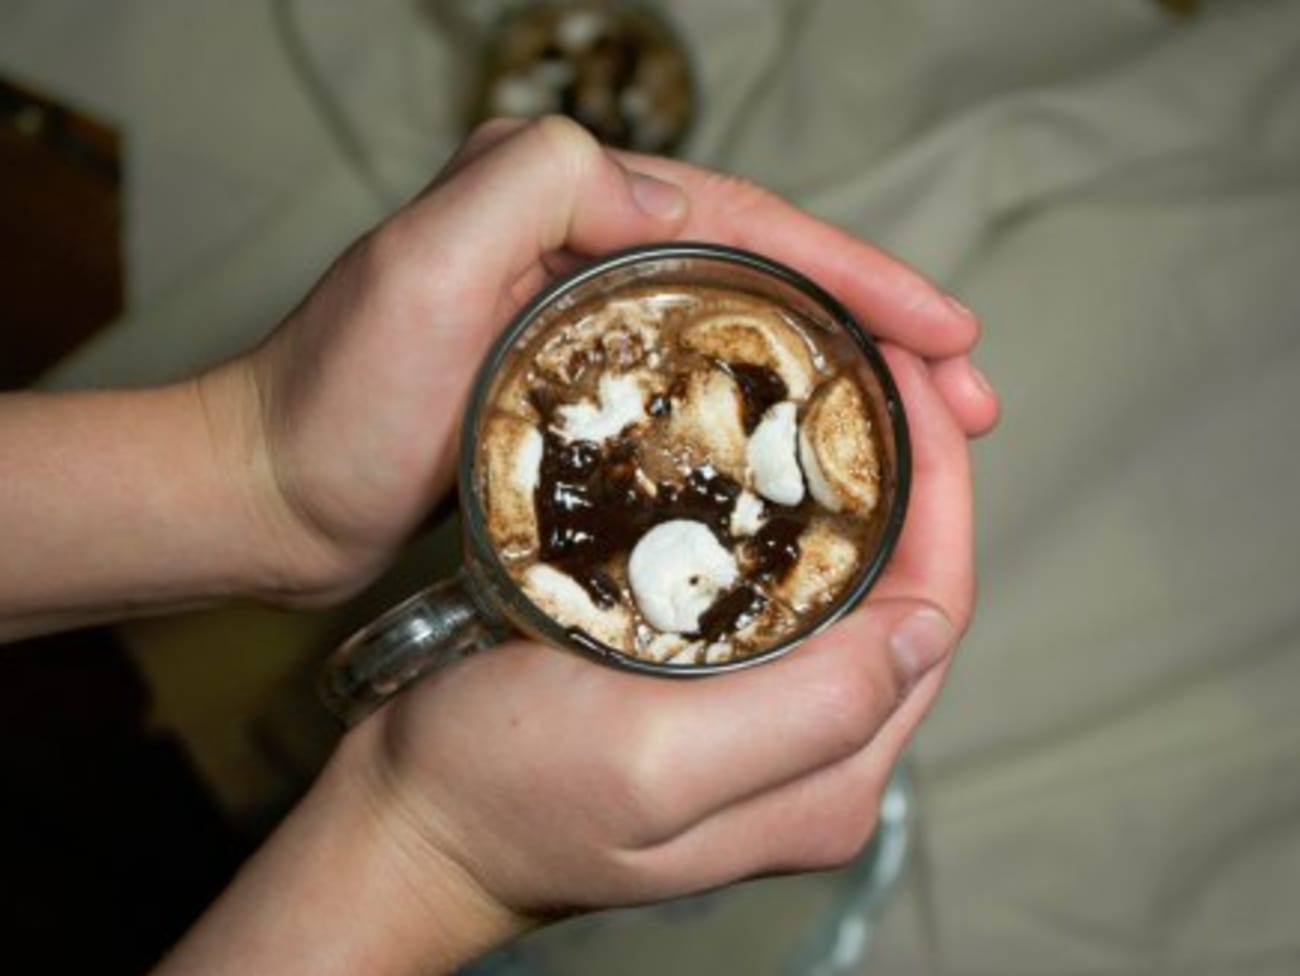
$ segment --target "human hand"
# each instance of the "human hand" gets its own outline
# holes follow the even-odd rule
[[[357,590],[377,574],[453,483],[456,431],[473,373],[491,341],[513,314],[551,277],[585,257],[640,243],[672,239],[710,240],[754,249],[798,268],[838,296],[876,335],[929,360],[932,379],[960,428],[975,434],[992,425],[998,405],[966,358],[979,333],[973,318],[907,266],[796,209],[753,185],[678,162],[607,151],[571,122],[494,122],[479,129],[427,190],[343,255],[307,299],[257,352],[204,378],[204,385],[230,392],[252,405],[244,422],[226,425],[240,440],[230,451],[253,470],[267,545],[275,554],[263,597],[292,604],[330,602]]]
[[[633,904],[717,886],[749,875],[837,866],[856,855],[874,827],[886,777],[939,688],[955,639],[970,619],[973,588],[970,467],[965,438],[917,357],[888,345],[887,355],[910,414],[915,449],[911,512],[890,565],[865,603],[834,627],[776,661],[751,669],[688,682],[658,679],[607,668],[577,655],[520,641],[482,652],[417,682],[350,732],[309,794],[165,963],[161,972],[371,972],[379,976],[456,971],[467,960],[549,918],[598,906]]]
[[[668,681],[599,666],[581,657],[520,641],[482,653],[420,681],[352,732],[346,745],[354,772],[408,866],[405,877],[445,880],[447,862],[456,865],[476,893],[524,921],[602,906],[634,904],[721,885],[751,875],[837,866],[857,854],[873,829],[884,784],[909,736],[937,692],[951,650],[970,617],[972,600],[971,489],[966,440],[914,356],[892,347],[886,350],[909,410],[916,452],[912,509],[894,559],[868,600],[846,619],[782,659],[749,670],[692,681]]]
[[[870,834],[888,772],[937,692],[952,648],[970,618],[973,586],[970,475],[966,437],[992,425],[998,407],[967,361],[978,326],[912,270],[749,185],[682,164],[606,152],[565,122],[493,124],[479,131],[426,192],[342,257],[309,299],[258,353],[202,379],[214,431],[236,430],[241,463],[271,486],[260,517],[282,553],[279,596],[322,601],[364,583],[451,484],[458,417],[474,368],[501,325],[547,278],[584,256],[651,240],[695,238],[748,247],[789,263],[824,284],[881,338],[909,414],[914,454],[910,514],[890,565],[867,601],[846,619],[777,662],[694,682],[667,682],[605,668],[574,655],[520,641],[485,652],[422,680],[349,733],[312,792],[170,960],[175,972],[212,971],[213,959],[233,962],[233,970],[446,971],[541,918],[597,906],[635,903],[714,886],[755,874],[833,866],[853,856]]]

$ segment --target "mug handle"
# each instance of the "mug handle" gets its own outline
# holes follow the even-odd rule
[[[473,597],[474,585],[464,569],[456,574],[417,593],[392,608],[356,632],[328,656],[320,673],[319,692],[327,707],[347,726],[355,725],[386,702],[395,693],[424,674],[460,660],[471,653],[501,642],[511,630],[506,623],[487,611]]]

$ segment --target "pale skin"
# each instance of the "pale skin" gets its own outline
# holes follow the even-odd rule
[[[756,875],[830,867],[852,858],[869,836],[887,775],[940,688],[957,640],[971,618],[974,590],[968,441],[997,422],[998,400],[969,360],[979,332],[974,317],[904,264],[747,183],[677,162],[607,151],[564,120],[492,122],[475,133],[427,190],[347,251],[296,311],[256,350],[181,384],[145,390],[0,396],[0,456],[10,460],[0,498],[0,639],[240,597],[291,607],[326,605],[351,595],[380,573],[452,484],[459,416],[477,362],[510,315],[551,276],[585,257],[660,239],[708,240],[748,247],[799,268],[834,293],[880,337],[906,403],[915,451],[912,506],[895,558],[868,600],[844,621],[774,664],[701,681],[675,682],[622,673],[567,652],[515,640],[423,680],[350,732],[310,792],[161,966],[159,973],[442,973],[559,914],[647,902]]]

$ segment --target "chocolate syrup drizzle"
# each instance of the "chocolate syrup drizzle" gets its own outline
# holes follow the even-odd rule
[[[660,482],[651,491],[639,475],[636,439],[624,436],[603,445],[588,441],[566,442],[551,430],[552,414],[561,401],[553,391],[535,387],[530,398],[541,415],[544,437],[540,476],[535,498],[540,533],[540,559],[561,569],[582,585],[597,606],[609,608],[619,600],[619,586],[606,568],[616,556],[626,555],[652,526],[673,519],[690,519],[709,526],[725,547],[732,544],[729,521],[742,485],[708,465],[692,470],[681,483]],[[768,521],[747,544],[755,579],[779,580],[799,557],[798,538],[809,520],[802,510],[786,509]],[[752,586],[744,582],[721,596],[700,618],[697,636],[711,643],[744,626],[767,605],[767,599]],[[743,396],[745,429],[751,432],[769,406],[784,399],[788,390],[778,375],[762,367],[740,364],[720,364],[736,381]],[[650,409],[656,417],[670,409],[667,397],[658,397]]]
[[[777,373],[761,365],[721,362],[716,364],[736,382],[742,395],[742,421],[746,433],[752,433],[768,409],[773,405],[786,399],[788,395],[787,385]]]
[[[634,445],[617,441],[609,450],[589,441],[565,442],[549,430],[545,435],[536,503],[540,533],[540,558],[564,570],[582,584],[597,605],[608,608],[618,600],[618,586],[603,567],[615,554],[629,550],[652,523],[646,497],[637,480]]]
[[[779,581],[797,561],[800,551],[798,540],[809,522],[806,514],[790,510],[792,514],[783,514],[771,518],[762,526],[749,543],[749,553],[753,562],[755,576],[763,579]]]
[[[696,636],[708,643],[716,641],[738,630],[760,613],[767,605],[767,598],[749,584],[743,584],[722,596],[707,610],[700,617]]]

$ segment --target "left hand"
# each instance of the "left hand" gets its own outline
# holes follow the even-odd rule
[[[979,333],[974,317],[904,264],[745,182],[677,162],[609,152],[571,121],[553,118],[533,122],[501,121],[480,127],[426,191],[348,250],[261,349],[204,379],[239,389],[253,405],[249,439],[235,448],[260,472],[278,566],[265,596],[278,602],[315,604],[343,598],[375,576],[453,484],[457,427],[474,372],[492,339],[531,295],[577,260],[631,245],[670,239],[712,240],[757,250],[802,270],[834,293],[879,336],[935,363],[932,378],[960,427],[970,434],[990,427],[998,410],[994,395],[980,390],[967,356]]]

